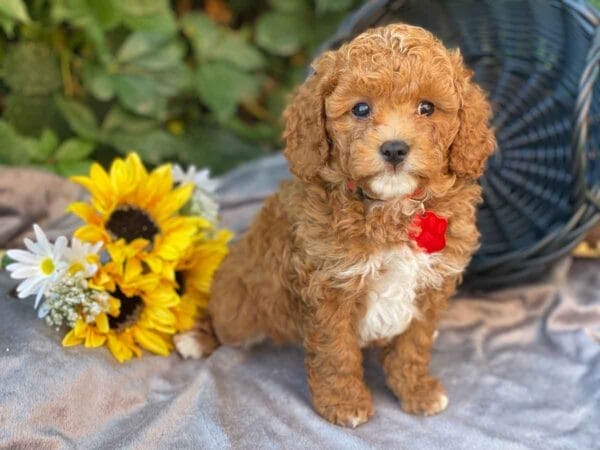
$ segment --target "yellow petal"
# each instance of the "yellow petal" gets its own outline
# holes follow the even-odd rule
[[[83,339],[85,338],[87,333],[88,325],[87,323],[80,319],[78,320],[77,320],[75,325],[73,329],[74,335],[78,338]]]
[[[115,194],[112,188],[109,176],[103,168],[99,164],[95,163],[90,167],[90,177],[92,178],[96,192],[95,198],[102,207],[109,208],[115,203],[116,199]]]
[[[132,350],[122,343],[120,341],[117,337],[111,334],[108,338],[107,346],[113,355],[118,361],[122,363],[131,359],[133,355]]]
[[[142,329],[139,327],[133,327],[133,335],[136,342],[140,344],[143,348],[156,354],[166,356],[169,354],[169,346],[161,336],[148,330]]]
[[[86,348],[94,348],[102,346],[106,340],[106,336],[98,333],[91,327],[88,327],[87,333],[85,338],[85,342],[84,344]]]
[[[142,199],[144,205],[151,207],[156,206],[172,188],[172,180],[171,169],[169,165],[164,165],[157,168],[149,174],[145,186],[145,191],[147,195],[145,199]]]
[[[74,202],[68,206],[67,211],[72,213],[80,218],[87,223],[97,225],[101,225],[102,221],[101,217],[99,217],[96,211],[90,204],[83,202]]]
[[[100,241],[105,242],[109,241],[108,235],[100,228],[94,225],[84,225],[75,231],[74,236],[78,238],[83,241],[95,243]]]
[[[108,333],[110,328],[109,325],[109,321],[107,315],[103,313],[97,316],[95,320],[96,325],[98,329],[101,333]]]
[[[171,286],[166,283],[161,283],[161,285],[157,287],[151,292],[147,292],[144,297],[144,301],[146,304],[161,307],[172,307],[178,304],[180,300],[179,297],[172,286]]]
[[[92,195],[93,199],[101,205],[106,208],[110,203],[114,201],[114,195],[110,189],[110,185],[108,182],[108,176],[102,167],[97,163],[93,163],[90,169],[90,177],[78,176],[71,177],[72,181],[85,187]]]
[[[119,315],[121,302],[120,301],[120,300],[111,296],[108,301],[109,305],[109,309],[108,312],[111,316],[116,317]]]
[[[149,305],[147,305],[143,312],[149,316],[151,320],[167,325],[172,325],[176,322],[176,318],[174,314],[168,309]]]
[[[65,347],[75,346],[81,344],[83,341],[83,339],[76,336],[74,330],[70,330],[65,336],[62,341],[62,345]]]
[[[175,189],[165,196],[156,207],[156,214],[159,221],[165,220],[184,206],[188,202],[191,197],[194,187],[192,183],[187,183]]]
[[[154,323],[153,323],[151,328],[157,331],[167,334],[172,335],[176,333],[177,331],[175,324],[171,325],[167,325],[156,322]]]

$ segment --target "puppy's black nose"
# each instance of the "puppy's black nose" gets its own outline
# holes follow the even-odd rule
[[[380,153],[386,162],[391,163],[394,167],[403,161],[408,153],[409,149],[409,145],[405,142],[400,140],[391,140],[383,143],[380,147]]]

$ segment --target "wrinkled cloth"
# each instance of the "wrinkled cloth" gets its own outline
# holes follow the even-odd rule
[[[31,235],[32,224],[37,223],[46,230],[49,238],[53,240],[65,230],[73,229],[78,222],[74,217],[65,215],[65,210],[70,203],[82,199],[85,194],[82,188],[59,176],[39,170],[26,168],[0,167],[0,249],[13,247],[21,245],[23,237]]]
[[[375,351],[365,352],[366,381],[373,393],[377,415],[368,423],[352,431],[326,423],[312,410],[303,364],[303,350],[294,346],[276,346],[266,343],[250,349],[221,348],[204,361],[182,361],[176,354],[166,358],[148,355],[121,366],[105,349],[61,348],[62,332],[58,332],[37,319],[30,300],[16,300],[10,293],[16,283],[0,272],[0,448],[246,448],[525,449],[592,449],[600,446],[600,262],[589,260],[562,263],[544,282],[483,295],[462,293],[452,301],[442,321],[432,357],[432,372],[445,383],[450,401],[448,409],[438,416],[423,418],[405,414],[386,385]],[[222,178],[219,190],[225,224],[239,232],[245,229],[264,199],[288,173],[279,156],[246,165]]]

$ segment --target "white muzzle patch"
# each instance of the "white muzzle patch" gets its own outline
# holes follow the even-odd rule
[[[369,186],[370,190],[377,197],[383,200],[388,200],[394,198],[411,194],[417,189],[418,185],[417,179],[411,175],[405,172],[400,172],[396,173],[384,173],[376,177],[371,181]]]

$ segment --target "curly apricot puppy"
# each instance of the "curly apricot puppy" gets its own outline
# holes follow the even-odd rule
[[[405,412],[429,416],[445,409],[448,401],[442,384],[429,374],[430,351],[438,320],[479,242],[474,216],[482,191],[476,182],[496,144],[488,123],[490,108],[481,89],[473,83],[458,51],[449,51],[427,31],[410,25],[391,25],[367,31],[338,50],[324,53],[314,64],[315,71],[298,90],[285,115],[285,153],[295,180],[282,184],[279,192],[269,198],[248,233],[232,249],[215,276],[208,316],[196,329],[175,339],[182,356],[206,356],[220,344],[243,345],[264,339],[301,342],[306,352],[306,367],[313,404],[320,415],[336,424],[354,427],[368,420],[374,412],[371,395],[363,380],[362,348],[372,345],[383,347],[383,365],[389,387],[399,399]],[[427,251],[415,239],[423,210],[447,220],[445,247]]]

